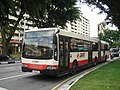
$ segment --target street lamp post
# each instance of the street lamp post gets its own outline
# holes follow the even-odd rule
[[[24,31],[25,31],[27,20],[26,19],[30,16],[25,13],[23,16],[24,18]]]

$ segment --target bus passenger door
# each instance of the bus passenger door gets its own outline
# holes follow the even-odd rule
[[[101,61],[101,52],[102,54],[101,42],[99,40],[98,45],[98,61]]]
[[[91,41],[88,47],[88,61],[89,63],[92,62],[92,44]]]
[[[60,37],[59,41],[60,39],[59,47],[59,71],[62,72],[63,72],[69,69],[70,57],[69,59],[70,54],[69,47],[69,39],[66,37],[60,36]]]

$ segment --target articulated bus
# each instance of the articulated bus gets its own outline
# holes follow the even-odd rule
[[[22,67],[21,67],[23,72],[30,72],[37,71],[43,74],[58,76],[64,75],[69,73],[73,75],[77,73],[78,70],[84,67],[95,65],[96,65],[100,62],[105,62],[108,57],[109,53],[108,48],[109,47],[108,43],[99,40],[94,38],[83,36],[80,35],[75,33],[66,31],[67,30],[63,30],[56,28],[41,28],[43,29],[33,30],[28,30],[24,32],[22,48],[22,56],[21,54]]]

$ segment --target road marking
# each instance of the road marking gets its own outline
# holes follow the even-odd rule
[[[78,74],[75,75],[61,82],[57,85],[50,90],[54,90],[64,83],[77,76]]]
[[[64,85],[63,83],[58,89],[59,90],[69,90],[70,87],[74,84],[81,78],[87,74],[95,70],[94,67],[92,70],[88,71],[84,71],[75,75],[77,76],[72,79],[74,80],[72,80],[67,88],[68,89],[64,88],[66,89],[62,88]],[[96,69],[97,69],[97,68],[96,67]],[[68,81],[69,81],[69,80],[68,79]]]
[[[13,70],[17,68],[15,67],[8,67],[4,69],[10,70]],[[19,67],[18,66],[18,68],[19,68]]]
[[[32,75],[32,73],[26,73],[28,74],[17,75],[9,77],[3,78],[0,79],[0,81],[1,81],[13,78],[24,76],[28,75]]]
[[[0,90],[10,90],[5,88],[4,88],[0,87]]]

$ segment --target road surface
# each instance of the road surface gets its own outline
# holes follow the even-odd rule
[[[30,73],[27,72],[27,73],[22,72],[21,69],[21,64],[19,63],[13,63],[15,64],[10,64],[0,65],[0,90],[49,90],[51,89],[58,84],[67,78],[71,77],[68,75],[67,75],[60,77],[55,77],[42,75],[38,74]]]

